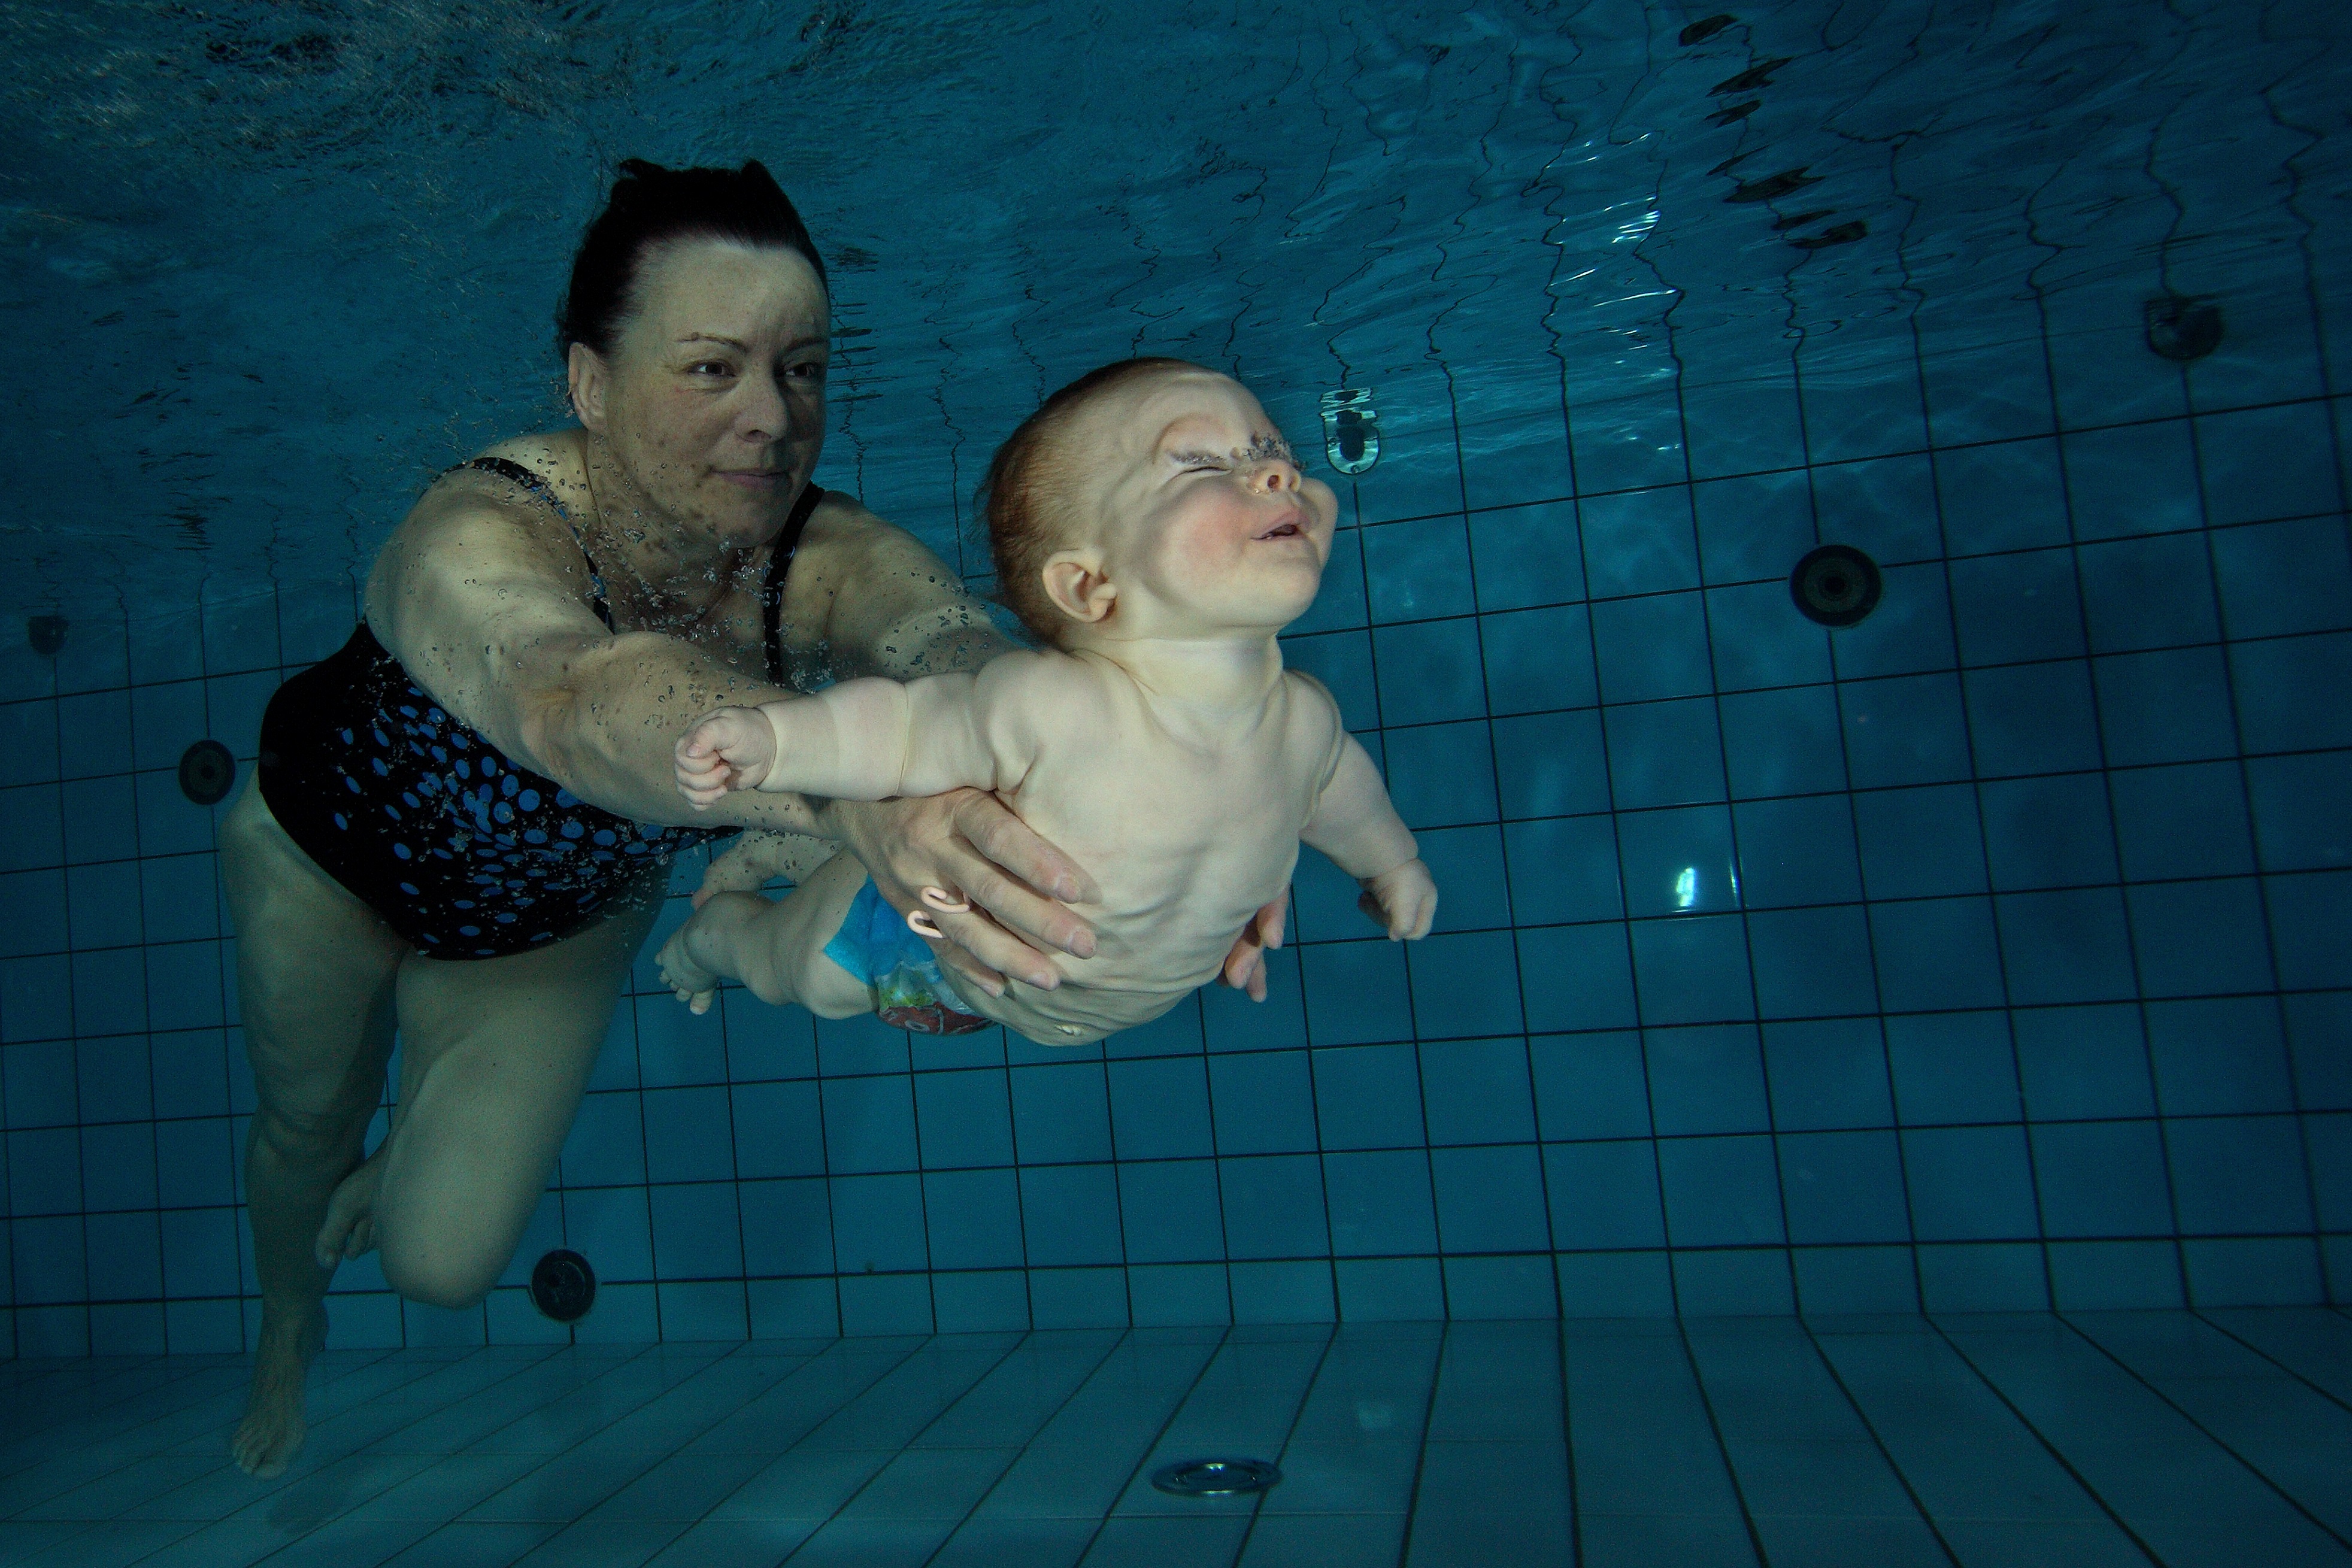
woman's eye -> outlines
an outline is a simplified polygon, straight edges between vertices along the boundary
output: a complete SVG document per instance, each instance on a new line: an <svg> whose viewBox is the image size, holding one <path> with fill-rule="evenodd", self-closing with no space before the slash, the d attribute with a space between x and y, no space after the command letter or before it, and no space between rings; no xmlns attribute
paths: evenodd
<svg viewBox="0 0 2352 1568"><path fill-rule="evenodd" d="M688 373L696 375L724 375L731 373L731 367L723 361L700 361L688 367Z"/></svg>
<svg viewBox="0 0 2352 1568"><path fill-rule="evenodd" d="M815 381L824 379L827 368L822 363L812 362L787 367L785 373L788 378L808 381Z"/></svg>

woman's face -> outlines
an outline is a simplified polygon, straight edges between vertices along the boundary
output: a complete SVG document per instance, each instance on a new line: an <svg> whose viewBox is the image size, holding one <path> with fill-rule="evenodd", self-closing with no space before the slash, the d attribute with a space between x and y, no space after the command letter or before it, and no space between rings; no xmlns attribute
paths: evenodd
<svg viewBox="0 0 2352 1568"><path fill-rule="evenodd" d="M626 530L668 524L729 547L750 548L773 539L816 462L824 433L824 385L829 352L829 300L808 260L791 249L703 238L668 244L648 251L638 268L636 312L624 327L609 362L581 345L572 350L572 399L584 425L600 436L656 516L605 518Z"/></svg>

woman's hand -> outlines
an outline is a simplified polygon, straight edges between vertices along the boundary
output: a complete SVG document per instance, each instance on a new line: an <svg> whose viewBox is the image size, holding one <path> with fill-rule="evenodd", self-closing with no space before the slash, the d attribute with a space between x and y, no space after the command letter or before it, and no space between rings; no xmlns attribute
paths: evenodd
<svg viewBox="0 0 2352 1568"><path fill-rule="evenodd" d="M1262 907L1235 942L1221 969L1220 982L1229 987L1244 990L1254 1002L1264 1002L1268 992L1265 952L1283 946L1285 922L1289 891L1287 887L1274 900Z"/></svg>
<svg viewBox="0 0 2352 1568"><path fill-rule="evenodd" d="M1095 952L1095 933L1066 904L1099 901L1099 891L1084 869L1034 832L991 794L973 789L941 795L870 802L832 801L821 812L827 830L862 860L883 899L902 915L923 907L919 894L926 886L959 892L974 906L968 913L932 913L948 941L931 943L943 966L992 998L1002 995L1007 975L1040 989L1055 989L1062 977L1043 950L1049 947L1086 958Z"/></svg>

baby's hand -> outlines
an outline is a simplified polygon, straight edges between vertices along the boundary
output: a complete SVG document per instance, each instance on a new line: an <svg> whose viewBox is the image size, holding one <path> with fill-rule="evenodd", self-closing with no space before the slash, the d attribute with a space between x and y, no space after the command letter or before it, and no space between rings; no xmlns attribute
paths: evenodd
<svg viewBox="0 0 2352 1568"><path fill-rule="evenodd" d="M757 789L772 766L776 754L775 731L765 716L754 708L721 707L704 716L678 741L675 752L676 777L681 791L698 810L709 808L732 789Z"/></svg>
<svg viewBox="0 0 2352 1568"><path fill-rule="evenodd" d="M1391 940L1419 939L1429 934L1437 903L1437 891L1431 873L1423 861L1416 858L1378 876L1363 880L1359 905L1370 919L1385 927Z"/></svg>

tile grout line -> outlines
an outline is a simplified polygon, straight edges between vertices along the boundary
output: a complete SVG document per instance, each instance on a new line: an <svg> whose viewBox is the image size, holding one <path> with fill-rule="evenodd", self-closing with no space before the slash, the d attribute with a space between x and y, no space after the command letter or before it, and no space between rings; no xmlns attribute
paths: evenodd
<svg viewBox="0 0 2352 1568"><path fill-rule="evenodd" d="M2046 1453L2156 1568L2167 1568L2163 1559L2049 1437L1975 1361L1934 1314L1923 1314L1928 1326L1977 1380L2035 1440ZM2035 1317L2056 1317L2055 1312L2033 1313Z"/></svg>
<svg viewBox="0 0 2352 1568"><path fill-rule="evenodd" d="M924 1562L923 1568L928 1568L949 1546L961 1530L978 1516L980 1511L1034 1445L1037 1439L1081 1394L1115 1354L1132 1342L1134 1330L1130 1327L1105 1344L1084 1375L1075 1380L1067 1393L1037 1423L1014 1457L977 1496L962 1516L953 1523ZM1026 1332L1014 1348L1013 1354L1031 1346L1039 1330Z"/></svg>
<svg viewBox="0 0 2352 1568"><path fill-rule="evenodd" d="M1328 1325L1315 1365L1302 1385L1298 1401L1275 1457L1276 1465L1286 1457L1339 1336L1339 1324L1335 1321ZM1270 1490L1263 1490L1254 1494L1246 1523L1229 1563L1238 1564L1246 1556L1249 1542L1263 1513Z"/></svg>
<svg viewBox="0 0 2352 1568"><path fill-rule="evenodd" d="M1905 1493L1952 1568L1963 1568L1962 1563L1929 1507L1889 1448L1875 1422L1863 1407L1847 1381L1822 1347L1811 1323L1801 1315L1795 1322L1819 1364L1822 1367L1869 1437L1874 1448Z"/></svg>
<svg viewBox="0 0 2352 1568"><path fill-rule="evenodd" d="M2143 1374L2073 1321L2073 1313L2053 1312L2061 1326L2079 1339L2176 1414L2212 1445L2250 1473L2305 1519L2347 1550L2352 1552L2352 1542L2228 1442Z"/></svg>
<svg viewBox="0 0 2352 1568"><path fill-rule="evenodd" d="M2328 1389L2258 1344L2211 1317L2210 1312L2216 1309L2193 1307L2186 1309L2190 1317L2225 1336L2329 1403L2352 1414L2352 1401Z"/></svg>

